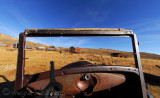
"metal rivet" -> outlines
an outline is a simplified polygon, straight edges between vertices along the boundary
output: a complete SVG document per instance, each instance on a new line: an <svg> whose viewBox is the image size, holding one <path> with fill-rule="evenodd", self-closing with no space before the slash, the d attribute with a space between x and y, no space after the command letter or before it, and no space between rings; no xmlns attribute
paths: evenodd
<svg viewBox="0 0 160 98"><path fill-rule="evenodd" d="M64 75L64 74L63 70L61 74Z"/></svg>

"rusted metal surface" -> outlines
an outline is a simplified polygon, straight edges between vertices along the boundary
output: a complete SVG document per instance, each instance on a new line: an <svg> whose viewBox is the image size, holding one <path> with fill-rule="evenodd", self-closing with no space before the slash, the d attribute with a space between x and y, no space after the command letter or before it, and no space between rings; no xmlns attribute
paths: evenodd
<svg viewBox="0 0 160 98"><path fill-rule="evenodd" d="M41 80L28 84L30 85L26 85L29 87L36 90L42 90L49 84L50 78L45 79Z"/></svg>
<svg viewBox="0 0 160 98"><path fill-rule="evenodd" d="M78 94L81 92L81 89L77 87L79 86L75 85L78 83L83 74L76 74L72 75L69 75L56 77L56 80L62 84L63 84L63 91L66 95L67 94L71 95ZM47 79L46 79L38 81L31 83L28 85L27 86L36 90L43 90L48 84L50 80L49 78Z"/></svg>
<svg viewBox="0 0 160 98"><path fill-rule="evenodd" d="M58 76L69 75L73 74L88 73L124 73L122 72L134 73L138 75L139 75L138 70L138 69L130 67L113 66L93 66L85 65L87 66L79 67L64 68L57 70L55 70L55 75ZM50 77L50 71L46 72L44 72L33 75L26 76L24 80L24 86L27 85L27 84L32 82L41 80L46 79Z"/></svg>
<svg viewBox="0 0 160 98"><path fill-rule="evenodd" d="M136 34L133 34L132 38L132 42L134 55L135 60L134 58L136 67L137 68L139 69L139 74L140 78L139 76L141 83L141 87L143 94L143 98L147 98L147 94L146 83L145 83L143 71L141 61L140 54L138 46L138 42L137 39Z"/></svg>
<svg viewBox="0 0 160 98"><path fill-rule="evenodd" d="M17 68L16 77L14 91L16 91L22 88L23 88L23 84L24 74L25 58L25 38L24 33L21 33L19 36L19 42L18 53Z"/></svg>
<svg viewBox="0 0 160 98"><path fill-rule="evenodd" d="M116 86L121 84L125 82L125 76L121 74L117 74L105 73L95 73L95 77L97 77L97 84L94 89L96 91L100 91L108 89Z"/></svg>
<svg viewBox="0 0 160 98"><path fill-rule="evenodd" d="M77 82L79 82L81 77L82 77L82 74L76 74L72 75L60 76L56 78L58 82L59 82L64 85L64 87L63 91L65 94L72 95L78 94L82 91L81 90L77 85ZM86 88L87 87L84 87L88 85L83 85L83 88L82 89Z"/></svg>
<svg viewBox="0 0 160 98"><path fill-rule="evenodd" d="M84 36L82 37L87 36L127 36L125 37L129 36L128 37L133 35L132 31L130 30L114 29L106 29L102 30L94 28L92 30L92 28L90 29L80 29L82 30L75 29L77 30L71 29L26 29L25 31L25 35L28 37L47 37L60 36L58 37L62 36L67 37L80 36Z"/></svg>
<svg viewBox="0 0 160 98"><path fill-rule="evenodd" d="M55 29L28 29L26 30L36 31L40 30L44 31L42 30L51 31L57 30L64 31L68 30L79 31L132 31L130 30L125 30L121 28L69 28L65 29L61 28L57 28Z"/></svg>
<svg viewBox="0 0 160 98"><path fill-rule="evenodd" d="M68 94L66 95L71 95L79 94L82 92L88 93L86 91L87 87L88 88L91 86L93 86L93 90L90 91L93 91L89 93L91 93L99 91L108 89L116 86L121 84L125 82L125 76L120 74L103 73L91 73L91 77L90 78L85 80L81 79L82 78L84 74L76 74L61 76L56 77L56 80L59 82L63 85L63 93ZM49 78L47 79L46 79L38 81L31 83L28 85L27 86L33 89L38 90L43 90L48 84L50 80ZM93 76L95 79L97 80L93 80Z"/></svg>
<svg viewBox="0 0 160 98"><path fill-rule="evenodd" d="M86 61L77 61L79 62L74 62L64 66L65 67L60 68L63 69L70 68L81 67L85 67L92 66L96 66L96 65Z"/></svg>

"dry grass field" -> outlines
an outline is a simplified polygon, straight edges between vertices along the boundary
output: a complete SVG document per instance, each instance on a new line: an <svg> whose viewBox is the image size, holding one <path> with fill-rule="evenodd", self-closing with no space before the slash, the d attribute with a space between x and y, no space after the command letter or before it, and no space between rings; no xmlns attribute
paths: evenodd
<svg viewBox="0 0 160 98"><path fill-rule="evenodd" d="M26 50L26 58L25 68L25 74L32 74L46 71L50 70L50 61L54 61L56 69L58 69L66 65L67 64L78 61L87 61L92 63L109 65L121 65L130 66L134 67L134 59L132 58L126 58L112 57L108 55L103 55L101 52L101 55L97 54L89 53L88 55L87 53L81 54L76 54L64 53L60 54L59 52L49 51L43 51L35 50L29 51L31 50ZM16 70L17 58L17 49L15 49L7 47L0 47L0 55L1 53L0 60L0 75L5 77L6 78L10 81L14 81L15 79ZM142 59L143 71L146 73L152 74L153 75L160 76L160 68L159 68L154 65L160 65L160 60L146 59ZM155 98L159 98L157 97L160 96L160 86L149 85L149 90ZM1 76L0 78L0 82L5 82L5 81Z"/></svg>

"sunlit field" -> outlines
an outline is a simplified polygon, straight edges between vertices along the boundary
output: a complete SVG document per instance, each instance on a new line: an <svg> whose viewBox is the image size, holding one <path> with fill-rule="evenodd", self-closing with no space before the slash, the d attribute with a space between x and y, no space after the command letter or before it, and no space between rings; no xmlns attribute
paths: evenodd
<svg viewBox="0 0 160 98"><path fill-rule="evenodd" d="M26 57L25 70L25 74L33 74L50 70L50 61L54 61L56 70L57 69L59 69L64 66L73 62L80 61L87 61L91 63L96 63L97 65L98 66L102 64L107 66L108 65L120 65L136 67L134 65L134 59L132 58L128 58L112 57L108 55L101 54L101 55L95 53L89 54L85 53L79 54L71 54L67 52L63 52L60 54L59 52L51 51L47 51L41 50L43 51L37 50L26 50ZM10 81L14 81L15 79L16 70L17 58L17 49L10 48L6 47L0 47L0 55L1 53L0 60L0 75L3 76ZM152 74L153 75L160 76L160 72L158 67L154 66L156 65L160 65L160 60L146 59L142 59L143 71L146 73ZM155 98L159 98L157 97L160 96L160 87L158 86L149 85L149 90ZM5 81L1 76L0 81L1 82L5 82Z"/></svg>

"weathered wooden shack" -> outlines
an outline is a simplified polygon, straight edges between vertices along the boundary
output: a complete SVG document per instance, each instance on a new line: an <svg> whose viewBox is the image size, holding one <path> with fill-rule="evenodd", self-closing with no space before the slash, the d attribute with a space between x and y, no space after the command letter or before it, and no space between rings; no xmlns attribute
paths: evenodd
<svg viewBox="0 0 160 98"><path fill-rule="evenodd" d="M55 46L51 46L48 48L55 48Z"/></svg>
<svg viewBox="0 0 160 98"><path fill-rule="evenodd" d="M81 55L81 49L78 47L76 47L75 50L76 53L80 53Z"/></svg>
<svg viewBox="0 0 160 98"><path fill-rule="evenodd" d="M6 44L0 44L0 46L6 46Z"/></svg>
<svg viewBox="0 0 160 98"><path fill-rule="evenodd" d="M112 58L113 57L116 57L127 58L127 55L122 53L111 53Z"/></svg>
<svg viewBox="0 0 160 98"><path fill-rule="evenodd" d="M6 47L10 47L13 48L13 44L7 44Z"/></svg>
<svg viewBox="0 0 160 98"><path fill-rule="evenodd" d="M13 46L13 48L18 48L19 44L20 43L14 43Z"/></svg>
<svg viewBox="0 0 160 98"><path fill-rule="evenodd" d="M26 49L32 49L32 47L30 46L25 46Z"/></svg>
<svg viewBox="0 0 160 98"><path fill-rule="evenodd" d="M45 50L47 48L45 47L36 47L36 50Z"/></svg>
<svg viewBox="0 0 160 98"><path fill-rule="evenodd" d="M47 48L44 50L49 51L57 51L58 52L62 50L58 47L53 47L55 48Z"/></svg>

